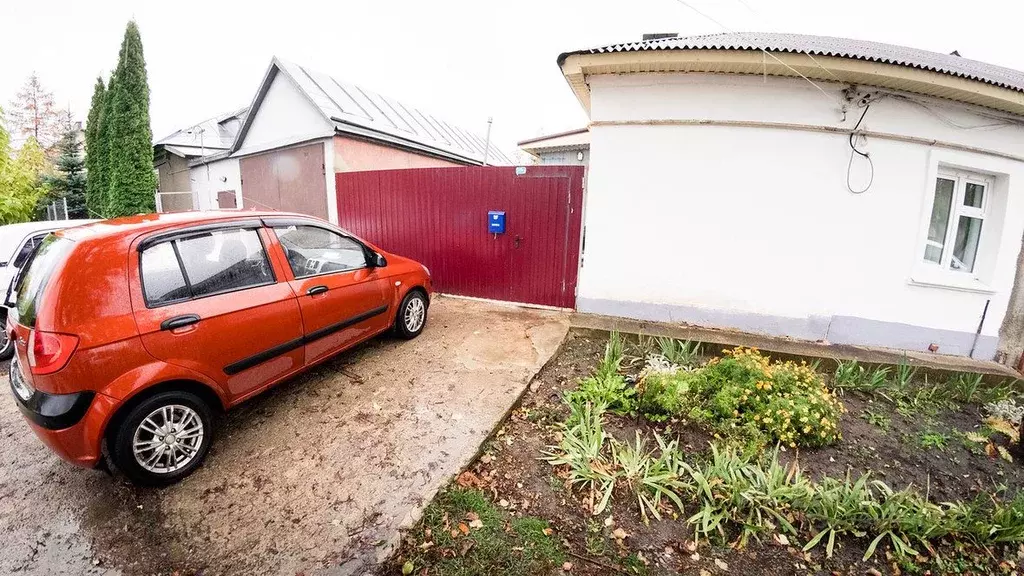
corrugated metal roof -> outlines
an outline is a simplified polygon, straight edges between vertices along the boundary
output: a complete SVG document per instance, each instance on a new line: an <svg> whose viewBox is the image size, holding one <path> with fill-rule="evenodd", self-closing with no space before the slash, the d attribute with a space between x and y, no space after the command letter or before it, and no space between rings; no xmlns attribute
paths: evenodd
<svg viewBox="0 0 1024 576"><path fill-rule="evenodd" d="M199 156L202 152L190 150L193 148L204 151L209 154L230 148L245 119L249 107L245 107L207 119L196 124L179 130L155 142L154 146L170 146L177 147L184 152L187 148L190 156Z"/></svg>
<svg viewBox="0 0 1024 576"><path fill-rule="evenodd" d="M424 111L322 73L276 57L275 62L279 65L340 132L351 132L370 137L375 133L386 137L382 139L400 144L407 143L428 151L435 151L444 156L454 156L477 163L482 162L486 144L484 139L475 133L446 122ZM491 143L487 154L489 165L512 165L513 160Z"/></svg>
<svg viewBox="0 0 1024 576"><path fill-rule="evenodd" d="M752 33L725 33L684 37L678 37L616 44L564 53L557 58L560 66L568 56L575 54L594 54L639 51L676 50L760 50L849 58L917 68L974 80L1017 91L1024 92L1024 72L957 56L944 54L913 48L870 41L832 37L783 33Z"/></svg>

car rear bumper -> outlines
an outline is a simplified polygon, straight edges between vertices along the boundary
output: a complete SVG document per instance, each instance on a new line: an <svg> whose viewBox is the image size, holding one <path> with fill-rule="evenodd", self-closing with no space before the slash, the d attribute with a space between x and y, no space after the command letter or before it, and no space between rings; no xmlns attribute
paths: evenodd
<svg viewBox="0 0 1024 576"><path fill-rule="evenodd" d="M104 395L92 392L60 395L47 394L36 390L28 400L24 400L14 391L12 385L12 395L33 431L43 442L63 459L76 465L91 468L96 466L101 457L101 443L104 426L117 407L117 400Z"/></svg>

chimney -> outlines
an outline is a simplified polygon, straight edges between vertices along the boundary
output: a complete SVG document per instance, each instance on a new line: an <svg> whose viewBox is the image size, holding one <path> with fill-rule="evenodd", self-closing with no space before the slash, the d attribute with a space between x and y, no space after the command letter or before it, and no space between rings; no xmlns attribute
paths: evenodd
<svg viewBox="0 0 1024 576"><path fill-rule="evenodd" d="M677 38L679 33L646 33L642 35L642 40L646 42L647 41L657 40L669 38Z"/></svg>

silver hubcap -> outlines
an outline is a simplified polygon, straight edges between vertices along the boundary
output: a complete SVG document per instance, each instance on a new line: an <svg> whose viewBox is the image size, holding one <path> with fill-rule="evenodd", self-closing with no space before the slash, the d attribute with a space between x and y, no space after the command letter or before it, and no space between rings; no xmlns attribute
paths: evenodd
<svg viewBox="0 0 1024 576"><path fill-rule="evenodd" d="M422 298L413 298L409 300L404 313L404 322L406 329L410 332L416 332L422 327L425 317L425 306Z"/></svg>
<svg viewBox="0 0 1024 576"><path fill-rule="evenodd" d="M0 325L0 352L4 351L8 346L10 342L9 334L4 330L2 325Z"/></svg>
<svg viewBox="0 0 1024 576"><path fill-rule="evenodd" d="M158 474L166 474L182 468L194 460L198 453L204 437L204 429L202 421L197 412L187 406L179 405L169 405L154 410L138 425L133 438L133 450L136 461L145 470Z"/></svg>

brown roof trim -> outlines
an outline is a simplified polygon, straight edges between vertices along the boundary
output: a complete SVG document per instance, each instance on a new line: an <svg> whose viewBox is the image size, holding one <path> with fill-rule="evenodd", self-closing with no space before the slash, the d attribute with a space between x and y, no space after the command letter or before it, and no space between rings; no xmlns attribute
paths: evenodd
<svg viewBox="0 0 1024 576"><path fill-rule="evenodd" d="M588 132L589 128L585 127L571 130L547 135L546 135L517 142L517 146L522 146L541 141L572 135L584 133Z"/></svg>

